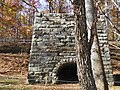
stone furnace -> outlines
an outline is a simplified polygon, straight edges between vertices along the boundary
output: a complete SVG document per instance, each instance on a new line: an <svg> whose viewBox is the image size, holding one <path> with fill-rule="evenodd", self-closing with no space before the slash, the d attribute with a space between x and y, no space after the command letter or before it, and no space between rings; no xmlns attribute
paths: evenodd
<svg viewBox="0 0 120 90"><path fill-rule="evenodd" d="M36 13L35 16L34 26L33 30L32 43L31 47L30 56L28 79L29 83L49 83L68 82L78 82L77 73L77 69L75 61L76 59L75 47L74 28L75 23L74 20L74 15L72 14L50 14L52 13L46 14ZM103 29L104 26L99 24L102 22L105 22L103 21L99 21L98 24L97 28L98 36L101 48L102 57L105 71L108 83L111 84L113 84L113 79L111 63L110 59L109 48L107 37L107 33L104 32Z"/></svg>

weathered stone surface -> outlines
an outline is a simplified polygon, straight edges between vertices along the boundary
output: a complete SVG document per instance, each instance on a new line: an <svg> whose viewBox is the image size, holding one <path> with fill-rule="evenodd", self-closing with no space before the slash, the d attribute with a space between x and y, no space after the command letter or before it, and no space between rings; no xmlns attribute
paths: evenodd
<svg viewBox="0 0 120 90"><path fill-rule="evenodd" d="M74 62L76 61L75 44L75 40L74 33L75 35L74 28L75 23L74 20L74 15L72 14L44 14L36 13L35 16L35 20L33 32L32 44L31 48L29 68L28 81L34 83L40 82L41 83L53 83L57 82L58 77L56 75L57 70L60 66L61 65L68 62ZM107 33L104 33L103 29L103 25L99 26L99 24L102 22L98 22L98 36L101 48L102 57L106 74L109 85L112 81L113 83L112 71L110 59L109 50L109 46L107 40Z"/></svg>

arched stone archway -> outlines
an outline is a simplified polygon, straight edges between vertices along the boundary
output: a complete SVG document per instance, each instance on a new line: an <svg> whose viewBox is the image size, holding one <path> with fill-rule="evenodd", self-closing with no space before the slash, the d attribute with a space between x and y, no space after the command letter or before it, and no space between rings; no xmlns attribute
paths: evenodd
<svg viewBox="0 0 120 90"><path fill-rule="evenodd" d="M78 82L77 71L77 66L75 62L76 61L69 61L65 60L67 61L60 62L57 64L53 71L52 78L52 83L77 83Z"/></svg>

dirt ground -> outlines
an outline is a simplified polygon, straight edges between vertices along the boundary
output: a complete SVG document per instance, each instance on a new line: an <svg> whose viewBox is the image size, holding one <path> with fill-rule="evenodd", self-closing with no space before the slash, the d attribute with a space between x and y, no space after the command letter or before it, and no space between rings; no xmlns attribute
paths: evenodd
<svg viewBox="0 0 120 90"><path fill-rule="evenodd" d="M53 85L49 84L45 85L41 84L30 85L26 83L27 81L27 73L28 73L27 71L29 59L29 54L24 53L20 54L10 54L10 53L8 54L0 53L0 90L79 90L79 85L77 84L65 84ZM112 61L113 67L113 73L116 74L120 74L120 61ZM110 87L110 90L120 90L120 87L118 86L114 86Z"/></svg>

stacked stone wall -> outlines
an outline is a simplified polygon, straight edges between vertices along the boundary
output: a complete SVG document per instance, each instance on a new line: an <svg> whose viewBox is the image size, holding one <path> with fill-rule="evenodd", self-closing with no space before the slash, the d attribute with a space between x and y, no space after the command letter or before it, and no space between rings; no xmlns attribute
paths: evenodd
<svg viewBox="0 0 120 90"><path fill-rule="evenodd" d="M59 66L67 62L75 62L76 57L75 50L75 42L74 33L75 35L74 28L75 23L74 20L74 15L72 14L46 14L36 13L35 18L33 33L31 49L30 54L29 72L28 77L28 81L31 82L49 83L57 81L56 73ZM106 61L110 63L110 60L108 60ZM109 73L107 73L107 75L111 74L111 72ZM98 37L101 38L102 38L103 37ZM105 62L104 64L106 65ZM103 39L99 39L101 40ZM103 38L104 40L104 37Z"/></svg>
<svg viewBox="0 0 120 90"><path fill-rule="evenodd" d="M35 81L44 82L45 82L44 79L47 75L49 79L48 82L51 82L51 79L54 78L53 72L54 71L57 64L62 61L75 61L76 56L75 53L75 47L74 30L74 17L73 15L65 14L43 14L37 13L35 17L35 23L33 33L32 45L31 50L30 56L29 71L29 77L30 79L32 75L35 79Z"/></svg>

